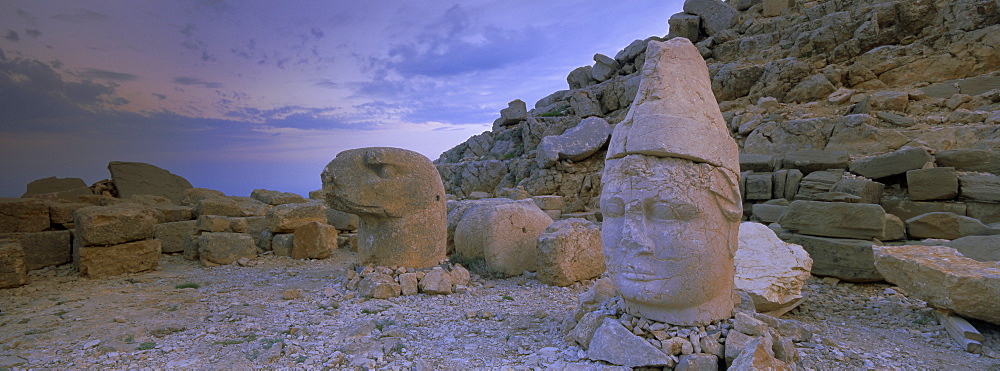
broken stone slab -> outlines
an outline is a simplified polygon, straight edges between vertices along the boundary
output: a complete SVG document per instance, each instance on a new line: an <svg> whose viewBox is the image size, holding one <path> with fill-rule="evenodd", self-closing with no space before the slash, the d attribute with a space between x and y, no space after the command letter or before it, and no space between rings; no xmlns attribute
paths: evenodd
<svg viewBox="0 0 1000 371"><path fill-rule="evenodd" d="M326 213L327 218L326 219L328 224L341 231L352 231L357 230L359 222L359 218L357 215L351 214L331 208L327 208Z"/></svg>
<svg viewBox="0 0 1000 371"><path fill-rule="evenodd" d="M23 263L28 271L50 266L56 266L68 263L72 261L72 238L71 231L65 230L59 231L50 231L30 233L0 233L0 239L13 239L19 242L24 251L24 261Z"/></svg>
<svg viewBox="0 0 1000 371"><path fill-rule="evenodd" d="M801 291L805 281L809 278L813 262L808 253L801 246L785 242L778 238L772 230L762 224L749 222L740 223L739 246L735 256L735 264L736 268L735 281L736 288L749 293L757 312L774 311L793 304L802 298Z"/></svg>
<svg viewBox="0 0 1000 371"><path fill-rule="evenodd" d="M49 213L51 224L65 226L74 223L74 212L82 208L95 205L86 203L78 202L48 201ZM66 228L70 230L74 228Z"/></svg>
<svg viewBox="0 0 1000 371"><path fill-rule="evenodd" d="M683 9L685 13L693 14L701 17L702 22L702 26L708 35L710 36L727 29L733 25L739 12L728 4L720 0L686 0L683 5ZM692 42L696 41L692 39Z"/></svg>
<svg viewBox="0 0 1000 371"><path fill-rule="evenodd" d="M127 203L108 206L93 206L80 209L74 213L76 228L75 238L79 239L83 246L100 246L113 245L154 238L154 227L162 218L160 213L151 207L143 205Z"/></svg>
<svg viewBox="0 0 1000 371"><path fill-rule="evenodd" d="M935 161L939 166L946 167L953 167L959 171L971 171L989 173L1000 175L1000 151L976 149L956 149L952 150L939 151L935 153Z"/></svg>
<svg viewBox="0 0 1000 371"><path fill-rule="evenodd" d="M892 125L903 127L910 127L916 124L916 121L910 118L897 114L891 112L883 111L876 111L875 114L878 118Z"/></svg>
<svg viewBox="0 0 1000 371"><path fill-rule="evenodd" d="M947 212L933 212L920 215L906 220L906 224L909 236L914 239L920 239L931 238L952 240L966 236L986 234L989 228L980 221L976 219Z"/></svg>
<svg viewBox="0 0 1000 371"><path fill-rule="evenodd" d="M185 237L194 234L197 230L197 221L190 220L185 221L155 224L154 229L154 238L161 242L161 251L164 253L175 253L184 251Z"/></svg>
<svg viewBox="0 0 1000 371"><path fill-rule="evenodd" d="M745 184L744 195L744 199L749 200L768 200L772 198L773 177L773 173L744 172L744 179L740 184Z"/></svg>
<svg viewBox="0 0 1000 371"><path fill-rule="evenodd" d="M776 160L775 160L774 156L762 154L750 154L742 153L739 155L740 171L769 172L775 171Z"/></svg>
<svg viewBox="0 0 1000 371"><path fill-rule="evenodd" d="M332 253L338 246L337 238L339 233L336 228L327 224L313 221L305 224L294 230L293 246L289 256L294 259L324 259L329 258Z"/></svg>
<svg viewBox="0 0 1000 371"><path fill-rule="evenodd" d="M118 196L122 198L128 198L134 195L155 195L165 197L179 204L183 201L186 190L193 188L190 182L185 179L166 170L150 164L138 162L131 162L111 161L108 166L112 179L118 191Z"/></svg>
<svg viewBox="0 0 1000 371"><path fill-rule="evenodd" d="M604 118L596 117L586 117L575 126L567 130L562 135L552 135L543 137L538 147L536 157L539 167L546 168L553 166L559 160L581 161L591 156L603 147L607 142L613 129Z"/></svg>
<svg viewBox="0 0 1000 371"><path fill-rule="evenodd" d="M664 353L627 329L617 319L604 318L601 324L594 333L590 341L586 356L593 360L599 360L614 364L628 367L663 366L671 365L672 360Z"/></svg>
<svg viewBox="0 0 1000 371"><path fill-rule="evenodd" d="M0 233L29 232L40 232L50 227L49 207L41 200L26 198L0 198Z"/></svg>
<svg viewBox="0 0 1000 371"><path fill-rule="evenodd" d="M842 169L836 169L816 171L802 177L801 172L797 168L789 171L786 181L786 196L788 192L789 184L787 184L792 178L797 176L800 179L796 188L796 192L793 197L786 199L805 200L813 200L817 194L829 192L833 186L848 174Z"/></svg>
<svg viewBox="0 0 1000 371"><path fill-rule="evenodd" d="M872 179L878 179L893 175L902 174L909 170L922 169L925 164L934 160L933 156L924 148L904 148L894 152L853 161L849 168L850 172Z"/></svg>
<svg viewBox="0 0 1000 371"><path fill-rule="evenodd" d="M935 168L921 169L911 170L906 172L908 198L914 201L943 200L950 199L957 197L959 193L959 177L954 167L939 167Z"/></svg>
<svg viewBox="0 0 1000 371"><path fill-rule="evenodd" d="M783 240L802 246L813 260L811 273L818 276L828 276L851 282L873 282L883 280L882 275L876 270L872 253L874 242L866 240L820 237L797 234L792 234Z"/></svg>
<svg viewBox="0 0 1000 371"><path fill-rule="evenodd" d="M767 204L756 204L752 205L752 217L755 219L765 223L775 223L784 215L787 210L787 206Z"/></svg>
<svg viewBox="0 0 1000 371"><path fill-rule="evenodd" d="M881 201L885 186L881 183L872 181L868 179L857 177L844 177L836 182L830 189L830 192L840 192L860 197L860 203L877 204Z"/></svg>
<svg viewBox="0 0 1000 371"><path fill-rule="evenodd" d="M880 237L884 233L885 223L884 211L881 206L873 204L860 204L796 200L790 204L786 213L778 222L784 228L797 233L818 236L863 239L871 239Z"/></svg>
<svg viewBox="0 0 1000 371"><path fill-rule="evenodd" d="M878 239L882 241L887 241L902 240L906 238L906 225L904 221L895 215L887 213L886 215L885 233Z"/></svg>
<svg viewBox="0 0 1000 371"><path fill-rule="evenodd" d="M58 193L83 189L88 189L87 193L92 194L87 185L81 178L58 178L54 176L31 181L26 186L26 191L21 197L26 197L34 195L39 195L53 193Z"/></svg>
<svg viewBox="0 0 1000 371"><path fill-rule="evenodd" d="M536 277L541 282L555 286L568 286L576 282L593 278L598 276L605 271L604 256L601 243L600 227L593 223L583 219L575 218L553 222L538 238L538 269Z"/></svg>
<svg viewBox="0 0 1000 371"><path fill-rule="evenodd" d="M1000 306L996 306L996 298L1000 296L1000 266L993 262L980 262L964 256L955 249L942 246L929 246L908 245L904 246L874 246L875 265L887 280L903 288L908 294L925 301L931 306L952 311L962 316L978 319L1000 325Z"/></svg>
<svg viewBox="0 0 1000 371"><path fill-rule="evenodd" d="M226 265L235 263L241 258L254 259L257 255L257 250L252 238L248 235L243 233L219 232L210 232L201 234L198 238L199 257L204 266Z"/></svg>
<svg viewBox="0 0 1000 371"><path fill-rule="evenodd" d="M74 245L74 262L78 267L81 275L90 278L99 278L146 271L154 269L159 266L159 261L161 253L161 243L155 239L144 240L106 246L82 246Z"/></svg>
<svg viewBox="0 0 1000 371"><path fill-rule="evenodd" d="M258 200L266 204L277 206L278 205L293 203L305 203L310 201L298 194L288 192L284 192L262 189L256 189L251 192L251 198Z"/></svg>
<svg viewBox="0 0 1000 371"><path fill-rule="evenodd" d="M316 203L295 203L275 206L267 211L266 216L270 230L275 233L294 233L295 230L311 222L326 223L326 206Z"/></svg>
<svg viewBox="0 0 1000 371"><path fill-rule="evenodd" d="M21 286L28 283L28 279L23 248L17 239L8 239L0 238L0 288L8 288Z"/></svg>
<svg viewBox="0 0 1000 371"><path fill-rule="evenodd" d="M801 150L785 154L782 163L782 167L788 169L797 169L807 174L817 171L833 169L843 169L848 167L850 160L847 151L833 150Z"/></svg>
<svg viewBox="0 0 1000 371"><path fill-rule="evenodd" d="M983 262L1000 261L1000 235L992 235L988 236L969 236L963 237L947 242L943 242L940 244L956 249L963 255L972 259Z"/></svg>
<svg viewBox="0 0 1000 371"><path fill-rule="evenodd" d="M902 200L884 200L879 204L889 213L895 215L901 219L906 220L924 214L932 212L950 212L959 215L966 215L968 206L964 203L954 202L918 202Z"/></svg>
<svg viewBox="0 0 1000 371"><path fill-rule="evenodd" d="M961 197L970 200L990 202L1000 202L1000 175L984 174L967 173L958 175L960 188L960 193Z"/></svg>

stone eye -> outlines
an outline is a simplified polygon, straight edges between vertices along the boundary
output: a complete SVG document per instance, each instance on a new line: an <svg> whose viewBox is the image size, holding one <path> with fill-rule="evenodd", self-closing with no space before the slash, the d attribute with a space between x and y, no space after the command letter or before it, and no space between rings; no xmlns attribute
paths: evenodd
<svg viewBox="0 0 1000 371"><path fill-rule="evenodd" d="M650 206L649 213L650 218L657 220L668 221L673 220L682 221L695 219L700 214L700 210L694 205L683 203L655 203Z"/></svg>
<svg viewBox="0 0 1000 371"><path fill-rule="evenodd" d="M621 199L617 198L603 199L601 206L603 215L607 217L620 217L624 215L624 204Z"/></svg>

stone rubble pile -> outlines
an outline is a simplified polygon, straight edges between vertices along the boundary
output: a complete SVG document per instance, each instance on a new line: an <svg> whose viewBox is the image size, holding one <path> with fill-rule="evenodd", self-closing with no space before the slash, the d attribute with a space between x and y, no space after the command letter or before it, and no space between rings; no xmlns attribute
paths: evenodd
<svg viewBox="0 0 1000 371"><path fill-rule="evenodd" d="M388 267L371 264L364 266L357 266L346 272L346 280L345 288L351 290L357 290L359 296L378 299L384 299L401 296L416 295L420 293L431 295L445 295L455 293L463 293L467 291L472 278L470 272L459 264L442 264L427 268L417 269L398 266Z"/></svg>

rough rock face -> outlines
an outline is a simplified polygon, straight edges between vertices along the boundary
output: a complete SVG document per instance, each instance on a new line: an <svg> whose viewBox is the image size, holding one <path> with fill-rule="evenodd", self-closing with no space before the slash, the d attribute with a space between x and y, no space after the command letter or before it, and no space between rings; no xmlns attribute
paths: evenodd
<svg viewBox="0 0 1000 371"><path fill-rule="evenodd" d="M107 246L74 246L75 261L82 276L93 278L105 277L151 270L159 266L159 261L161 253L161 246L159 241L154 239L148 239Z"/></svg>
<svg viewBox="0 0 1000 371"><path fill-rule="evenodd" d="M605 145L612 132L612 128L604 119L597 117L589 117L584 119L576 126L557 136L549 136L543 137L538 147L538 155L537 159L541 168L548 168L555 164L558 160L567 159L571 161L581 161L591 156Z"/></svg>
<svg viewBox="0 0 1000 371"><path fill-rule="evenodd" d="M155 195L165 197L178 204L183 201L186 190L193 188L190 182L183 178L159 167L145 163L112 161L107 165L120 198L128 198L134 195Z"/></svg>
<svg viewBox="0 0 1000 371"><path fill-rule="evenodd" d="M786 213L778 222L782 227L799 233L818 236L847 238L866 239L878 238L884 233L885 223L885 212L880 206L871 204L858 204L835 202L805 201L798 200L791 203Z"/></svg>
<svg viewBox="0 0 1000 371"><path fill-rule="evenodd" d="M455 245L457 253L470 258L483 257L489 269L504 275L517 275L526 271L536 271L538 261L538 240L543 231L552 223L552 219L531 200L522 200L516 202L484 203L466 211L455 230Z"/></svg>
<svg viewBox="0 0 1000 371"><path fill-rule="evenodd" d="M729 135L714 99L704 63L697 50L687 39L677 38L664 42L649 42L638 94L626 118L616 126L608 150L602 181L601 208L604 214L602 240L609 275L620 293L630 313L676 325L704 325L731 316L734 305L732 297L734 268L733 259L737 245L736 237L742 212L738 186L739 161L736 145Z"/></svg>
<svg viewBox="0 0 1000 371"><path fill-rule="evenodd" d="M801 246L781 241L772 230L762 224L749 222L740 223L739 240L739 248L735 256L736 271L735 276L735 288L748 292L758 312L768 312L793 304L802 297L801 290L805 282L810 276L813 261Z"/></svg>
<svg viewBox="0 0 1000 371"><path fill-rule="evenodd" d="M46 178L38 179L27 184L26 191L21 197L25 197L37 195L50 195L57 199L61 199L71 201L75 201L79 195L92 195L94 194L82 179L78 178L65 178L50 177Z"/></svg>
<svg viewBox="0 0 1000 371"><path fill-rule="evenodd" d="M0 233L29 232L39 232L49 228L50 223L49 208L41 201L33 199L7 198L0 198Z"/></svg>
<svg viewBox="0 0 1000 371"><path fill-rule="evenodd" d="M333 250L337 248L337 241L338 233L337 229L332 226L317 222L310 222L295 230L294 234L293 245L290 255L293 259L324 259L329 257Z"/></svg>
<svg viewBox="0 0 1000 371"><path fill-rule="evenodd" d="M546 284L558 286L567 286L575 282L590 279L598 276L606 270L601 243L600 228L595 224L584 219L573 218L555 222L548 226L544 232L538 237L538 264L537 279Z"/></svg>
<svg viewBox="0 0 1000 371"><path fill-rule="evenodd" d="M28 279L23 248L17 239L0 239L0 288L18 287L28 283Z"/></svg>
<svg viewBox="0 0 1000 371"><path fill-rule="evenodd" d="M199 256L204 265L209 266L233 264L241 258L252 259L257 258L256 246L250 236L243 233L221 232L202 233L198 238Z"/></svg>
<svg viewBox="0 0 1000 371"><path fill-rule="evenodd" d="M1000 324L1000 308L996 304L996 299L1000 294L1000 265L994 262L980 262L963 256L953 248L938 246L911 246L878 246L874 248L876 266L888 281L898 285L911 294L927 302L932 306L953 311L960 315Z"/></svg>
<svg viewBox="0 0 1000 371"><path fill-rule="evenodd" d="M397 148L376 147L350 150L339 153L326 167L322 173L323 188L327 193L326 200L330 207L359 216L358 235L358 251L362 262L373 262L380 265L425 268L435 265L445 258L447 233L445 194L439 173L427 158L415 152Z"/></svg>
<svg viewBox="0 0 1000 371"><path fill-rule="evenodd" d="M119 204L111 206L96 206L79 209L75 212L76 234L75 238L80 240L83 246L105 246L154 238L154 227L160 220L156 210L147 206L135 204Z"/></svg>

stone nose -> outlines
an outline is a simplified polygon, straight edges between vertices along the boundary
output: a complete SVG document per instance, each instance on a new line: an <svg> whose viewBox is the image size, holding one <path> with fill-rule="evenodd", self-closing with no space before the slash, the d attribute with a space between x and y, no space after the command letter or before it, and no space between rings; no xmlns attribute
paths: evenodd
<svg viewBox="0 0 1000 371"><path fill-rule="evenodd" d="M638 254L651 254L653 250L653 244L648 234L649 232L646 227L645 218L641 215L631 215L625 214L625 221L622 232L622 246L628 250Z"/></svg>

